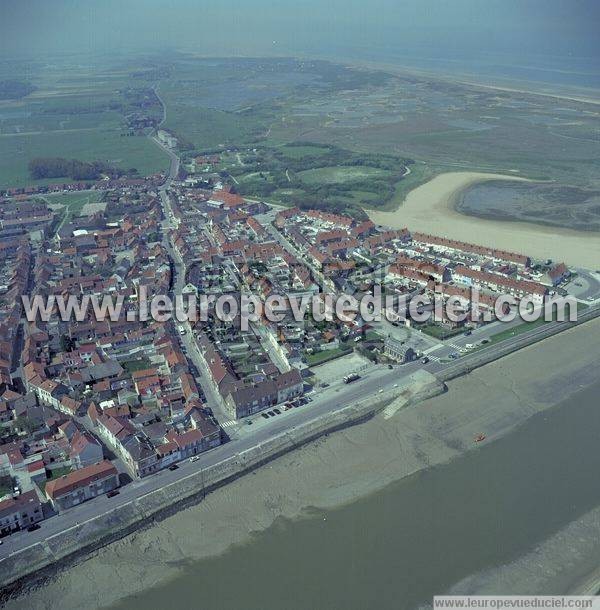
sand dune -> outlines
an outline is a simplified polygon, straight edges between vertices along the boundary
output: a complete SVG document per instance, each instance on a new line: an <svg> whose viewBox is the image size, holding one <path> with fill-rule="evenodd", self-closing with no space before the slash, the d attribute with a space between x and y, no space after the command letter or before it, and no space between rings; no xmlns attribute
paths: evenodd
<svg viewBox="0 0 600 610"><path fill-rule="evenodd" d="M410 192L401 206L393 212L368 211L370 218L376 223L396 228L407 227L413 230L423 231L461 240L518 252L542 259L562 260L571 265L595 269L600 266L600 234L541 226L530 223L490 220L463 215L454 209L454 202L457 195L466 188L475 183L493 180L526 180L519 177L489 173L467 172L451 172L439 175Z"/></svg>

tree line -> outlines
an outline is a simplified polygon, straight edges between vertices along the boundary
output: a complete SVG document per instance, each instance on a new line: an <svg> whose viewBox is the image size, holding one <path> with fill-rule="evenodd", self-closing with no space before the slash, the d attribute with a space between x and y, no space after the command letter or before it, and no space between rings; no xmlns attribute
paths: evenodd
<svg viewBox="0 0 600 610"><path fill-rule="evenodd" d="M122 175L126 172L105 162L99 161L86 162L74 159L67 159L59 157L45 157L43 158L35 158L30 161L28 166L32 179L68 178L79 181L84 180L94 180L100 178L103 174L107 174L114 178Z"/></svg>

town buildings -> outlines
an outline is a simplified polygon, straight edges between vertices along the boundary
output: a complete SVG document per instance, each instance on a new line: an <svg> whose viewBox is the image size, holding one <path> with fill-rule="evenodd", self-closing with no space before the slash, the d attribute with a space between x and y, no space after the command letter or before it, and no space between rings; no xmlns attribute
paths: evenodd
<svg viewBox="0 0 600 610"><path fill-rule="evenodd" d="M107 460L85 467L50 481L46 484L45 493L55 509L61 511L113 490L119 486L118 472L115 466Z"/></svg>
<svg viewBox="0 0 600 610"><path fill-rule="evenodd" d="M35 490L31 490L22 494L0 501L0 536L4 536L18 530L25 529L44 519L43 511L41 503Z"/></svg>

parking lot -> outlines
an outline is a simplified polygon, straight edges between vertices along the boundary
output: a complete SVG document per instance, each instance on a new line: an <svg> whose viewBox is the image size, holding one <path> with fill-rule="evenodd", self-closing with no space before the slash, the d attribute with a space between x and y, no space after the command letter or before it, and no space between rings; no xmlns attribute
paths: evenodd
<svg viewBox="0 0 600 610"><path fill-rule="evenodd" d="M373 365L368 359L355 352L344 356L340 357L326 363L313 367L312 369L315 375L317 384L324 383L330 384L334 382L339 381L346 375L352 372L359 371Z"/></svg>

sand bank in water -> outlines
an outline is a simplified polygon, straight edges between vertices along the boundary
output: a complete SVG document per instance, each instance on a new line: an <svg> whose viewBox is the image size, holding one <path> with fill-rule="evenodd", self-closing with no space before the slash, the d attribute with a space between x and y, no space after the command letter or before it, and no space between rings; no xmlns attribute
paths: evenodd
<svg viewBox="0 0 600 610"><path fill-rule="evenodd" d="M454 210L454 200L463 190L476 183L494 180L526 180L518 177L498 174L471 172L452 172L439 175L410 192L402 205L392 212L368 211L370 218L376 223L396 228L407 227L412 230L421 231L479 244L522 253L541 259L563 260L568 264L593 269L598 268L600 257L600 236L595 233L553 228L529 223L491 220L464 215Z"/></svg>
<svg viewBox="0 0 600 610"><path fill-rule="evenodd" d="M579 390L597 381L597 346L600 339L600 319L525 349L451 383L446 394L403 409L389 419L379 416L364 424L330 435L287 455L211 494L199 505L185 510L147 530L139 532L101 550L87 561L59 575L46 586L8 604L7 608L92 608L101 607L157 584L164 579L177 576L188 562L223 552L232 544L248 541L254 531L260 531L270 526L278 516L296 517L308 506L327 508L350 502L417 471L448 461L475 447L474 435L485 430L490 440L505 434L533 415L561 402ZM543 565L538 565L541 581L547 578ZM485 400L480 399L485 386Z"/></svg>

